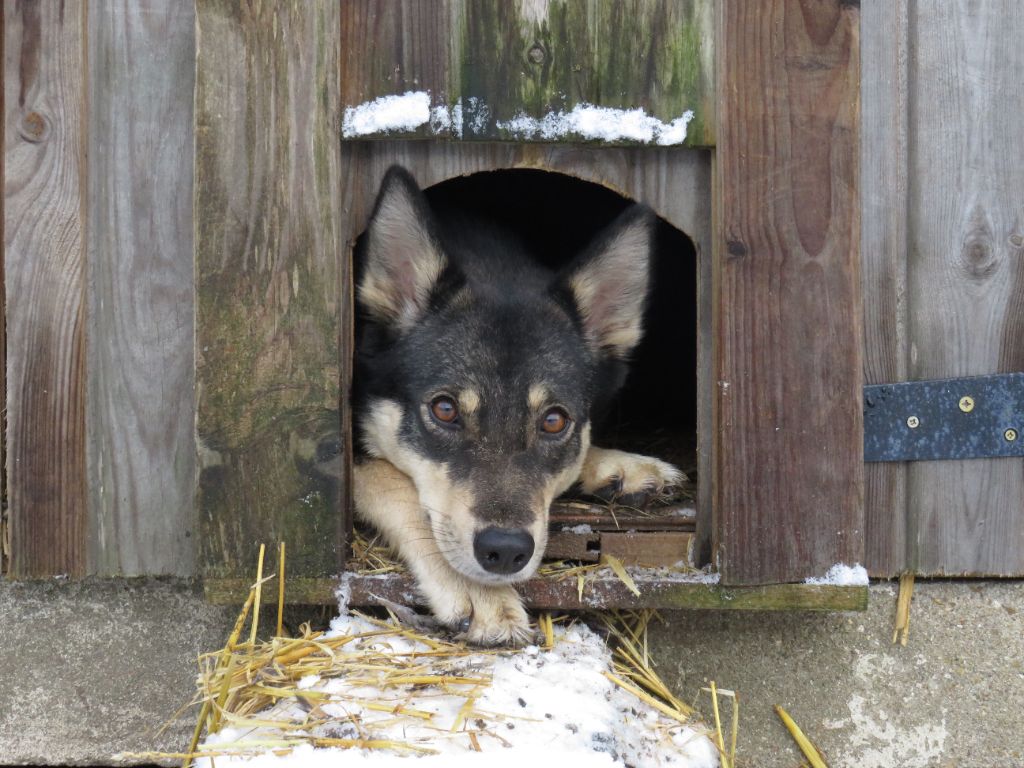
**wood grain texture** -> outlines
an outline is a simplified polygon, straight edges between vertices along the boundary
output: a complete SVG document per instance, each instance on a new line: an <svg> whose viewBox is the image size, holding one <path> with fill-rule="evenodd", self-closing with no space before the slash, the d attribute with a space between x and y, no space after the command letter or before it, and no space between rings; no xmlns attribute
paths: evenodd
<svg viewBox="0 0 1024 768"><path fill-rule="evenodd" d="M898 382L908 379L907 278L908 99L907 74L909 43L908 0L892 0L884 3L863 3L861 12L862 48L861 66L862 128L861 157L862 245L864 313L864 376L866 384ZM865 564L872 576L895 577L911 562L908 551L906 482L907 468L905 463L870 463L865 466Z"/></svg>
<svg viewBox="0 0 1024 768"><path fill-rule="evenodd" d="M710 165L707 153L661 149L597 149L562 145L447 143L412 141L356 142L343 144L341 173L345 214L342 231L350 247L365 228L383 175L392 164L401 164L410 170L423 188L458 176L504 168L530 168L562 173L604 186L624 196L648 204L661 217L691 238L696 248L699 270L710 272L711 213ZM702 356L698 362L698 426L710 422L710 365L701 366ZM702 491L698 504L698 537L710 538L710 495ZM711 317L710 290L699 295L698 317L706 320ZM705 355L710 343L710 322L699 326L699 355ZM699 453L698 477L710 478L710 451Z"/></svg>
<svg viewBox="0 0 1024 768"><path fill-rule="evenodd" d="M910 378L927 379L1024 370L1024 180L1017 161L1024 156L1024 134L1018 116L1024 112L1024 51L1019 34L1024 27L1024 6L1012 0L979 3L966 0L923 0L912 5L913 53L910 70L909 232ZM918 463L909 466L907 483L916 571L928 575L989 574L1024 575L1024 458Z"/></svg>
<svg viewBox="0 0 1024 768"><path fill-rule="evenodd" d="M531 579L519 587L527 607L533 610L553 609L568 610L667 608L676 609L841 611L865 611L868 605L868 587L797 584L728 587L715 584L690 583L657 577L633 575L641 594L637 598L620 579L610 574L587 580L581 600L576 580ZM348 576L346 585L351 595L350 606L380 605L385 600L401 604L415 604L420 600L411 577L399 574L385 574L374 576ZM286 585L286 603L303 605L318 604L336 606L339 579L289 579ZM206 599L213 603L237 605L245 601L252 579L207 580L204 584Z"/></svg>
<svg viewBox="0 0 1024 768"><path fill-rule="evenodd" d="M194 312L192 205L195 20L193 4L146 1L89 3L88 270L88 366L89 572L103 575L193 574L195 565Z"/></svg>
<svg viewBox="0 0 1024 768"><path fill-rule="evenodd" d="M623 109L642 108L667 124L691 109L695 113L686 136L688 146L707 146L713 144L713 3L709 0L632 0L611 3L600 0L517 0L359 0L342 4L342 101L347 107L407 91L430 91L433 106L453 107L461 103L461 118L450 133L466 139L510 139L515 133L497 125L523 114L538 119L552 112L571 110L578 102ZM434 135L424 128L399 135Z"/></svg>
<svg viewBox="0 0 1024 768"><path fill-rule="evenodd" d="M6 311L5 266L5 258L0 253L0 578L8 572L10 552L7 500L7 419L6 413L7 395ZM5 14L0 13L0 62L5 62L4 53L4 24ZM3 196L0 194L0 243L3 243L3 215L4 205ZM4 104L4 89L0 87L0 115L5 115ZM4 152L0 152L0 179L4 179ZM4 124L0 122L0 146L3 146L2 138L6 133Z"/></svg>
<svg viewBox="0 0 1024 768"><path fill-rule="evenodd" d="M342 442L348 431L339 412L343 381L347 380L348 336L342 333L341 317L348 316L348 259L343 258L340 191L347 180L339 172L338 104L339 4L328 0L263 3L205 0L197 5L196 161L197 423L200 446L201 567L206 576L251 575L259 543L287 543L289 573L299 578L339 572L343 557L339 487L316 474L317 449L326 441Z"/></svg>
<svg viewBox="0 0 1024 768"><path fill-rule="evenodd" d="M863 562L862 315L859 258L860 203L858 187L859 85L858 8L838 1L774 0L759 3L721 2L717 37L719 105L716 162L717 201L715 363L718 382L714 492L716 556L724 584L752 584L795 581L824 574L835 562Z"/></svg>
<svg viewBox="0 0 1024 768"><path fill-rule="evenodd" d="M4 226L7 335L8 494L10 503L11 573L16 576L79 575L86 569L84 298L84 148L85 96L82 76L85 66L84 4L45 2L4 2L4 115L5 131Z"/></svg>

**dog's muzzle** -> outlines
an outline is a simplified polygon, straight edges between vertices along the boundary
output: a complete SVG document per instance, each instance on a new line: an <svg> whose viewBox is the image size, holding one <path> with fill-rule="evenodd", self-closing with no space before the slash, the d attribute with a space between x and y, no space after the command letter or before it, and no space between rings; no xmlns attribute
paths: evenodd
<svg viewBox="0 0 1024 768"><path fill-rule="evenodd" d="M533 537L524 529L519 528L513 529L501 528L491 526L477 533L474 538L474 555L481 566L489 573L508 575L519 572L529 563L534 552L535 545Z"/></svg>

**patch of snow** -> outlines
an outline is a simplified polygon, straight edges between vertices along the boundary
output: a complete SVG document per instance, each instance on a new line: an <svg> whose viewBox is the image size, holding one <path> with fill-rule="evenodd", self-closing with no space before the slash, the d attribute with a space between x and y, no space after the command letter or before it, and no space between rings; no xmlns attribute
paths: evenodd
<svg viewBox="0 0 1024 768"><path fill-rule="evenodd" d="M665 123L640 108L624 110L581 103L576 105L568 112L560 111L550 112L540 119L521 113L506 121L500 121L496 124L499 129L506 130L515 138L540 138L547 140L569 135L577 135L583 138L607 141L635 141L643 143L654 143L665 146L682 144L686 138L688 125L695 115L691 109L669 123Z"/></svg>
<svg viewBox="0 0 1024 768"><path fill-rule="evenodd" d="M583 523L573 526L562 526L561 531L566 533L585 534L593 533L592 527L588 524Z"/></svg>
<svg viewBox="0 0 1024 768"><path fill-rule="evenodd" d="M353 647L388 647L398 663L431 664L431 673L484 678L484 684L412 685L379 688L366 680L372 673L350 682L344 677L323 679L307 689L323 692L318 707L335 720L328 725L309 728L315 735L392 740L436 750L436 754L408 757L391 751L327 748L295 745L287 755L271 753L290 733L262 726L225 728L208 738L203 749L231 751L247 742L264 741L266 751L253 755L226 755L197 760L199 768L287 768L334 768L338 766L401 766L405 768L471 768L485 761L489 768L520 768L525 765L563 765L584 768L623 768L627 766L686 768L712 768L719 763L716 749L704 731L672 721L611 682L604 674L612 669L611 655L603 639L583 624L555 627L555 646L549 650L532 646L519 652L472 652L453 658L408 655L431 651L428 646L399 633L382 633L379 627L357 616L342 615L332 621L329 636L373 634L353 640ZM261 723L277 721L305 722L308 715L294 700L283 700L258 716ZM428 719L395 715L402 707L430 714ZM385 707L366 708L361 705L368 701Z"/></svg>
<svg viewBox="0 0 1024 768"><path fill-rule="evenodd" d="M412 131L431 121L430 94L425 91L409 91L401 95L383 96L357 106L345 108L342 127L342 136L347 137L363 136L400 131Z"/></svg>
<svg viewBox="0 0 1024 768"><path fill-rule="evenodd" d="M832 566L824 577L811 577L806 579L804 583L815 585L846 586L865 586L869 584L869 578L866 569L858 563L852 566L840 563Z"/></svg>
<svg viewBox="0 0 1024 768"><path fill-rule="evenodd" d="M671 517L696 518L696 509L693 507L677 507L670 510L667 516Z"/></svg>
<svg viewBox="0 0 1024 768"><path fill-rule="evenodd" d="M337 588L335 591L335 597L339 606L339 613L344 614L348 613L348 607L351 597L351 581L354 575L351 571L345 571L340 577Z"/></svg>
<svg viewBox="0 0 1024 768"><path fill-rule="evenodd" d="M643 108L619 109L579 103L569 111L552 111L539 118L520 113L506 121L498 121L495 125L515 138L552 140L560 137L574 135L585 139L609 141L633 141L671 147L685 143L689 123L694 117L694 110L687 110L680 116L667 123L647 114ZM469 97L464 106L461 99L451 107L443 104L431 106L431 94L426 91L408 91L404 94L383 96L345 109L342 124L342 135L347 138L413 131L425 126L435 135L452 133L462 138L465 115L469 120L468 130L475 135L487 131L491 118L491 111L487 103L477 97Z"/></svg>

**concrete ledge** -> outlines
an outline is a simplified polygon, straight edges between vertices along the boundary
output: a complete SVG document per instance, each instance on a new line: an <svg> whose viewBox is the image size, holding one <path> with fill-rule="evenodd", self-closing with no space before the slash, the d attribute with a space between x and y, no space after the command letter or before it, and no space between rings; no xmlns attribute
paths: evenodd
<svg viewBox="0 0 1024 768"><path fill-rule="evenodd" d="M197 654L222 645L237 615L237 608L207 605L198 586L179 580L134 579L115 581L106 580L26 582L0 581L0 734L0 765L106 765L116 752L179 748L187 742L193 724L183 718L158 737L154 732L190 698L194 689Z"/></svg>
<svg viewBox="0 0 1024 768"><path fill-rule="evenodd" d="M801 762L789 737L774 715L772 704L783 704L826 755L832 768L919 768L992 765L1024 767L1024 582L918 582L911 617L910 644L906 648L890 645L896 588L887 584L871 586L868 611L858 614L702 610L665 612L668 624L652 628L651 648L663 677L688 701L710 680L741 693L740 755L746 766L791 768ZM131 580L67 582L0 583L0 765L107 765L116 752L182 748L191 732L191 716L157 736L155 731L193 692L196 654L219 647L233 624L238 606L208 605L197 585L185 581Z"/></svg>

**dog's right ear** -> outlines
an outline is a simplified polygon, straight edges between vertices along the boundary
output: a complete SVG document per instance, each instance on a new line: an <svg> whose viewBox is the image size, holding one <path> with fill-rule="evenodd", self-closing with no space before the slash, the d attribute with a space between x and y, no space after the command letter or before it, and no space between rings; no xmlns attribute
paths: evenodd
<svg viewBox="0 0 1024 768"><path fill-rule="evenodd" d="M366 244L364 273L358 287L358 300L373 318L403 330L413 325L428 308L432 294L449 264L436 238L434 220L428 203L410 173L400 166L392 166L385 175L366 234Z"/></svg>

